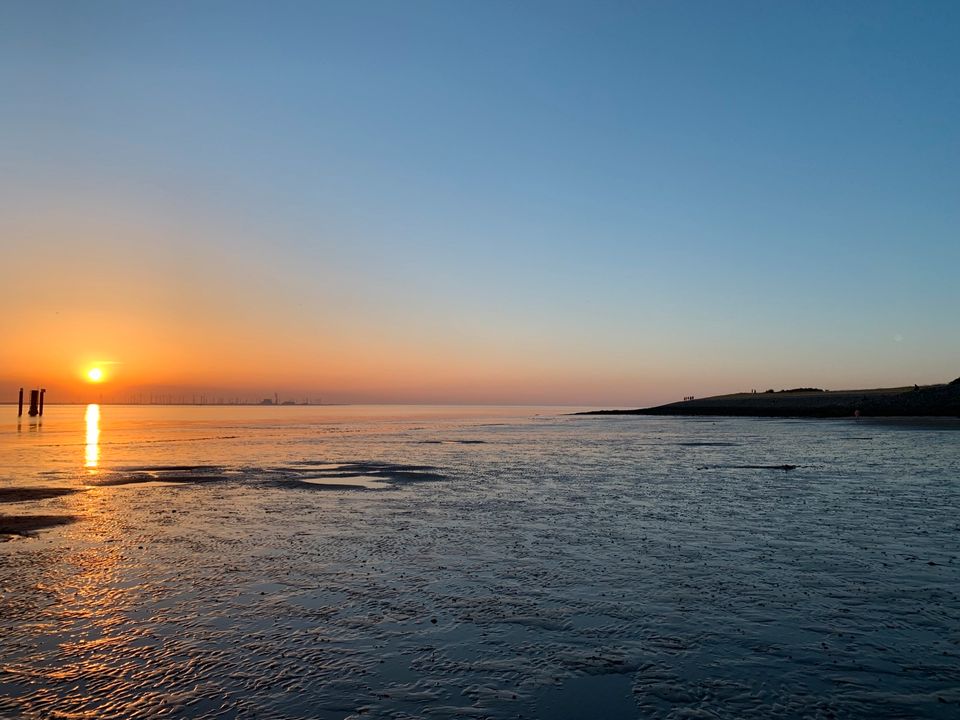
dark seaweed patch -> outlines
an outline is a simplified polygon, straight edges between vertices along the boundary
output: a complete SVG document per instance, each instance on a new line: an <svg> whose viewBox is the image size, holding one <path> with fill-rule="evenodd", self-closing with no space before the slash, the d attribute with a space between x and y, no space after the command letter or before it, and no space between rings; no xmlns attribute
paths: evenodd
<svg viewBox="0 0 960 720"><path fill-rule="evenodd" d="M41 529L68 524L75 522L79 518L71 515L0 515L0 535L27 535Z"/></svg>
<svg viewBox="0 0 960 720"><path fill-rule="evenodd" d="M481 440L422 440L417 442L420 444L459 444L464 445L487 444L487 441Z"/></svg>
<svg viewBox="0 0 960 720"><path fill-rule="evenodd" d="M78 489L52 487L48 488L40 487L28 487L26 488L0 488L0 503L10 503L34 501L67 495L78 492Z"/></svg>
<svg viewBox="0 0 960 720"><path fill-rule="evenodd" d="M770 470L791 471L803 466L787 464L781 464L779 465L720 465L702 466L698 469L704 470L709 469L753 469Z"/></svg>
<svg viewBox="0 0 960 720"><path fill-rule="evenodd" d="M678 446L689 447L730 447L739 446L741 443L727 442L681 442L677 443Z"/></svg>

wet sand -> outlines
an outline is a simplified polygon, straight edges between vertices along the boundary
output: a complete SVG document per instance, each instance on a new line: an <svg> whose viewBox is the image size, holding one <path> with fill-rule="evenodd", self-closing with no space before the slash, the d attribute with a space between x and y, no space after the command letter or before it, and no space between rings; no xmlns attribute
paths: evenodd
<svg viewBox="0 0 960 720"><path fill-rule="evenodd" d="M495 718L846 718L954 718L960 709L960 460L953 431L840 421L622 417L598 424L594 418L553 417L479 428L478 424L356 425L318 437L313 426L281 434L271 425L230 426L244 442L204 448L200 443L146 443L131 433L129 451L111 466L77 470L58 460L31 477L3 477L0 488L71 489L73 493L20 495L9 513L75 517L79 520L0 545L0 716L130 718ZM96 479L166 475L198 481L117 484ZM351 478L388 487L336 488ZM447 442L483 438L483 445Z"/></svg>
<svg viewBox="0 0 960 720"><path fill-rule="evenodd" d="M19 515L0 513L0 541L9 541L15 536L26 536L44 529L75 522L77 518L71 515L52 515L30 514ZM79 489L59 487L0 487L0 504L23 504L31 508L37 501L62 497L81 491Z"/></svg>

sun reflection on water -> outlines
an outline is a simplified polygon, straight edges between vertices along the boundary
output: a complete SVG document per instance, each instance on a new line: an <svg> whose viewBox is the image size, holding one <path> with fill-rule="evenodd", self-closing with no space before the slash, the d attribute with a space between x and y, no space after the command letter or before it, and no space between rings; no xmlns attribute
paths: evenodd
<svg viewBox="0 0 960 720"><path fill-rule="evenodd" d="M88 404L85 416L86 428L85 468L97 468L99 463L99 458L100 454L99 447L100 425L99 427L100 415L100 406L97 404Z"/></svg>

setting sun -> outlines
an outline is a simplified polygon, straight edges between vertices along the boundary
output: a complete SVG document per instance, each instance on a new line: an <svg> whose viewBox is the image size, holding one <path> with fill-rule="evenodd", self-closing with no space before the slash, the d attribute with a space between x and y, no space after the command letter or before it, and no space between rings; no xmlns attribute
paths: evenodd
<svg viewBox="0 0 960 720"><path fill-rule="evenodd" d="M88 370L87 375L88 380L95 383L103 381L104 375L102 369L95 367Z"/></svg>

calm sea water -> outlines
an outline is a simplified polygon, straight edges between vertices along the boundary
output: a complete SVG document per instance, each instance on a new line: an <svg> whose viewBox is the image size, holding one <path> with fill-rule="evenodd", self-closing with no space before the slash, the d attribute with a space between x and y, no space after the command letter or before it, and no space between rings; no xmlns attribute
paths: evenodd
<svg viewBox="0 0 960 720"><path fill-rule="evenodd" d="M0 515L74 516L78 521L0 543L0 717L57 718L791 718L960 717L960 431L948 424L829 421L564 416L558 408L169 408L165 407L49 407L41 425L0 407ZM71 489L71 494L23 501L20 488Z"/></svg>

